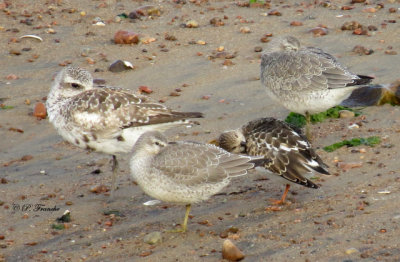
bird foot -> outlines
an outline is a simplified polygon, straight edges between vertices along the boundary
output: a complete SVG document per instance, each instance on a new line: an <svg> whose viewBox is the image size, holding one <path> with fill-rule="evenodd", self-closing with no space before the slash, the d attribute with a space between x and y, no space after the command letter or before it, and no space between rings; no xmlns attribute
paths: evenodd
<svg viewBox="0 0 400 262"><path fill-rule="evenodd" d="M269 206L265 208L265 211L281 211L282 210L282 206Z"/></svg>
<svg viewBox="0 0 400 262"><path fill-rule="evenodd" d="M287 205L290 204L286 201L281 199L277 200L275 199L270 199L270 200L272 204L277 206L280 205Z"/></svg>

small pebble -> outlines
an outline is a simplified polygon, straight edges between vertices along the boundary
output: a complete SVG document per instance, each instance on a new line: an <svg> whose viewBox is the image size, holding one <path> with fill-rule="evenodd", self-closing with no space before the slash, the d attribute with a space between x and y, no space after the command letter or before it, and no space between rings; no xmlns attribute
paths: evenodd
<svg viewBox="0 0 400 262"><path fill-rule="evenodd" d="M222 253L222 257L230 261L238 261L242 260L245 256L242 251L241 251L228 239L227 239L223 242Z"/></svg>
<svg viewBox="0 0 400 262"><path fill-rule="evenodd" d="M100 193L104 193L109 191L109 188L107 186L100 184L101 185L96 185L91 187L90 190L90 192L98 194Z"/></svg>
<svg viewBox="0 0 400 262"><path fill-rule="evenodd" d="M198 22L194 20L189 20L185 25L186 28L198 28L199 26Z"/></svg>
<svg viewBox="0 0 400 262"><path fill-rule="evenodd" d="M292 26L301 26L304 24L302 22L298 21L293 21L289 24Z"/></svg>
<svg viewBox="0 0 400 262"><path fill-rule="evenodd" d="M130 70L134 68L132 64L130 62L119 60L118 60L114 62L109 66L108 70L115 73L122 72L128 70Z"/></svg>
<svg viewBox="0 0 400 262"><path fill-rule="evenodd" d="M258 46L257 46L254 48L254 52L261 52L263 50L262 47Z"/></svg>
<svg viewBox="0 0 400 262"><path fill-rule="evenodd" d="M328 29L326 28L320 27L316 27L311 29L310 28L309 32L314 34L314 36L322 36L327 34L328 33Z"/></svg>
<svg viewBox="0 0 400 262"><path fill-rule="evenodd" d="M251 31L251 29L250 28L245 26L246 27L241 27L240 30L240 32L244 34L252 32Z"/></svg>
<svg viewBox="0 0 400 262"><path fill-rule="evenodd" d="M350 249L346 249L345 253L348 255L352 255L351 254L359 252L356 248L348 248Z"/></svg>
<svg viewBox="0 0 400 262"><path fill-rule="evenodd" d="M114 36L114 43L119 44L138 44L139 42L139 36L137 33L130 31L120 30L116 32Z"/></svg>
<svg viewBox="0 0 400 262"><path fill-rule="evenodd" d="M353 49L352 51L357 54L362 55L369 55L373 53L374 51L371 49L365 48L365 47L360 45L356 45Z"/></svg>
<svg viewBox="0 0 400 262"><path fill-rule="evenodd" d="M281 16L282 14L282 13L276 10L270 10L272 11L268 12L268 15L271 16Z"/></svg>
<svg viewBox="0 0 400 262"><path fill-rule="evenodd" d="M150 88L146 86L140 86L139 88L139 92L149 94L153 92L154 91Z"/></svg>
<svg viewBox="0 0 400 262"><path fill-rule="evenodd" d="M355 113L351 111L347 110L340 110L339 113L340 118L353 118L355 115Z"/></svg>
<svg viewBox="0 0 400 262"><path fill-rule="evenodd" d="M175 96L180 96L181 94L177 92L172 92L171 91L170 96L177 97Z"/></svg>
<svg viewBox="0 0 400 262"><path fill-rule="evenodd" d="M35 106L33 114L34 116L41 119L45 119L47 115L47 113L46 108L44 104L40 102L38 102Z"/></svg>
<svg viewBox="0 0 400 262"><path fill-rule="evenodd" d="M148 244L152 245L163 242L162 241L162 237L161 232L157 231L149 233L145 236L143 241Z"/></svg>

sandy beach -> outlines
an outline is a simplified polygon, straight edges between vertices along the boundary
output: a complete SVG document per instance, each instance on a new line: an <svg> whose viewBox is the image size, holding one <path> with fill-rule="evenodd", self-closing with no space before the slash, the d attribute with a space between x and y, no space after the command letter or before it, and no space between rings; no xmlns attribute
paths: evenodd
<svg viewBox="0 0 400 262"><path fill-rule="evenodd" d="M44 103L55 74L69 63L88 69L97 81L136 92L141 85L152 89L150 96L177 110L202 112L206 116L193 128L180 127L166 132L170 140L190 140L205 143L217 137L222 131L237 128L254 119L268 116L283 119L289 114L288 110L268 98L259 80L261 51L268 48L268 40L283 35L295 35L304 45L319 47L333 55L353 72L375 77L373 84L390 84L399 79L400 58L399 1L324 1L307 2L275 1L249 7L247 2L192 0L150 1L114 0L43 0L31 1L14 0L0 2L0 105L0 261L223 261L221 253L223 240L230 239L245 255L244 261L400 261L400 128L399 107L388 105L363 108L360 117L332 119L311 126L314 137L313 146L329 168L331 176L317 176L314 181L321 186L315 190L292 184L287 203L278 211L272 211L270 199L279 198L285 188L286 180L257 169L235 180L219 194L207 201L193 206L187 232L182 234L165 232L183 219L184 206L162 203L150 206L142 205L150 199L129 175L129 154L119 156L121 168L114 202L107 203L109 192L93 193L101 184L109 187L111 182L111 156L94 152L89 153L65 142L48 121L32 116L35 105L40 102ZM343 147L328 154L323 147L345 139L379 136L382 142L376 146ZM118 30L132 31L139 34L139 44L114 44L113 37ZM110 64L119 59L131 62L135 68L117 73L108 71ZM153 12L150 16L140 10L137 20L124 16L145 5L151 5ZM153 245L144 242L145 235L156 231L161 232L162 241ZM56 221L66 210L70 211L72 221L62 224L64 229L54 228L61 224ZM363 32L341 29L344 24L354 21L362 25ZM352 52L357 44L374 51L368 55ZM30 37L19 38L25 35L38 35L43 41ZM317 36L312 32L323 32L327 35ZM355 123L359 128L348 128Z"/></svg>

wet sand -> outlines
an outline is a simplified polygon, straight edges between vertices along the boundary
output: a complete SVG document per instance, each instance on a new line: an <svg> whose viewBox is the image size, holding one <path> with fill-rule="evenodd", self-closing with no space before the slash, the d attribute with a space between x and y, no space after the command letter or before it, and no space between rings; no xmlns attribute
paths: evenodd
<svg viewBox="0 0 400 262"><path fill-rule="evenodd" d="M231 239L246 255L244 261L400 261L400 213L398 203L400 199L400 153L397 149L400 143L399 108L387 105L362 109L363 115L355 118L328 120L313 126L316 150L330 167L331 176L321 176L316 181L322 186L316 190L293 185L288 197L289 203L276 212L269 210L270 198L279 198L287 181L255 169L247 176L236 179L220 194L203 203L193 206L186 234L165 233L183 218L185 207L164 203L153 206L142 205L149 199L129 176L128 155L121 155L121 172L114 202L108 203L108 193L95 194L89 190L97 185L111 185L111 156L95 153L88 153L64 142L47 120L39 120L32 116L33 107L47 96L54 74L63 68L59 64L69 61L87 69L97 78L106 80L106 84L136 90L143 85L152 88L152 98L166 100L165 104L179 110L204 112L205 116L196 127L174 129L167 133L171 140L193 140L207 143L223 130L236 128L255 118L269 116L284 119L289 112L266 96L259 80L260 53L253 51L255 47L268 48L268 44L260 41L264 34L273 33L272 37L289 34L296 36L303 44L319 47L334 55L354 72L374 76L374 83L389 84L399 78L400 58L385 51L400 52L398 24L390 20L399 21L399 11L390 14L389 8L397 8L400 2L384 1L384 8L368 14L364 8L376 8L377 3L355 5L353 10L341 10L341 6L351 4L340 0L330 7L314 4L297 4L293 1L271 2L270 9L241 7L230 1L203 1L178 4L171 1L35 1L34 6L18 0L8 6L0 4L1 63L0 86L1 103L14 108L0 110L0 206L0 261L220 261L224 237ZM372 147L342 148L330 154L320 149L345 138L381 136L382 144ZM156 6L162 10L161 16L134 21L128 18L115 23L117 15L149 4ZM143 38L152 37L157 40L148 44L116 45L111 40L117 30L129 30L139 33ZM374 25L378 31L369 31L370 36L353 34L339 29L347 21L357 21L365 26ZM107 67L116 59L128 60L135 66L135 70L118 73L108 72ZM232 65L223 66L225 59L208 57L221 45L230 54L237 52ZM70 210L72 220L63 231L51 228L66 210ZM143 242L144 236L154 231L162 231L163 242L152 246ZM307 31L321 24L328 27L328 35L316 37ZM360 56L351 51L358 44L374 50L371 55ZM192 18L199 23L199 28L184 28L180 26ZM36 34L43 38L43 43L33 39L16 39L25 34ZM209 21L216 16L226 24L215 28ZM356 163L359 167L343 170L337 163ZM35 204L40 204L58 211L34 211ZM92 26L97 16L104 21L106 26ZM103 215L106 210L118 210L120 215ZM176 36L176 41L165 41L165 33ZM273 9L281 12L282 16L266 15ZM240 32L240 27L249 27L252 32L245 34ZM177 88L182 89L179 96L168 96ZM238 229L237 233L223 233L232 226ZM303 26L290 26L291 21L301 21ZM347 127L356 122L361 126L353 130ZM201 39L206 45L196 44ZM30 210L20 210L31 205ZM55 33L47 33L50 27Z"/></svg>

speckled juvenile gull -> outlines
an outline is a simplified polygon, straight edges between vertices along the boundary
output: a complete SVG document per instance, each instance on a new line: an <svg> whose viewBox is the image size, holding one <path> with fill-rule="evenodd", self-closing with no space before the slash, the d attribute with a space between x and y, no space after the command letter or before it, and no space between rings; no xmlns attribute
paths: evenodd
<svg viewBox="0 0 400 262"><path fill-rule="evenodd" d="M241 176L246 174L248 169L252 168L254 164L248 162L252 160L251 157L232 154L224 150L213 145L182 141L168 143L166 138L159 131L151 131L142 135L134 145L133 152L130 163L131 173L133 177L146 194L152 197L163 201L184 204L186 204L186 212L181 231L186 231L188 217L192 203L196 203L208 199L228 185L232 177Z"/></svg>
<svg viewBox="0 0 400 262"><path fill-rule="evenodd" d="M159 103L152 100L147 96L132 94L121 89L109 88L97 88L93 86L93 79L90 73L84 69L77 67L67 67L58 73L53 83L46 103L49 120L65 140L79 147L113 155L113 161L112 194L114 190L118 163L115 154L131 152L133 146L140 135L150 130L158 130L162 131L175 126L190 123L185 119L202 117L202 113L194 112L176 112Z"/></svg>
<svg viewBox="0 0 400 262"><path fill-rule="evenodd" d="M238 129L222 133L218 140L218 145L229 152L245 154L251 156L264 156L264 161L263 166L268 170L292 182L311 188L319 188L316 184L304 177L304 175L313 171L328 175L327 167L319 156L315 152L306 138L299 129L279 120L272 118L260 118L250 122ZM288 183L281 200L275 203L283 203L290 186Z"/></svg>
<svg viewBox="0 0 400 262"><path fill-rule="evenodd" d="M301 114L306 115L307 119L309 115L325 111L330 108L339 104L350 96L353 90L359 88L359 85L369 83L372 79L371 77L358 75L351 73L346 67L342 65L331 55L318 48L310 47L302 47L297 38L290 36L274 39L267 50L263 52L261 59L261 80L266 89L269 96L291 111Z"/></svg>

